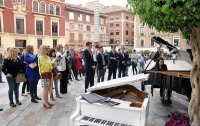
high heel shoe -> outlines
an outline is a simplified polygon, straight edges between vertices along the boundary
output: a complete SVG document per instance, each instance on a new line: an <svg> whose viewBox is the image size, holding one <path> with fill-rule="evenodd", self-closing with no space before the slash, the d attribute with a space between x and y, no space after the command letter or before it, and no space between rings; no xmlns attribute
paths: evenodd
<svg viewBox="0 0 200 126"><path fill-rule="evenodd" d="M54 106L54 104L47 103L49 104L47 105Z"/></svg>
<svg viewBox="0 0 200 126"><path fill-rule="evenodd" d="M49 109L53 108L51 106L47 106L47 105L43 103L43 107Z"/></svg>

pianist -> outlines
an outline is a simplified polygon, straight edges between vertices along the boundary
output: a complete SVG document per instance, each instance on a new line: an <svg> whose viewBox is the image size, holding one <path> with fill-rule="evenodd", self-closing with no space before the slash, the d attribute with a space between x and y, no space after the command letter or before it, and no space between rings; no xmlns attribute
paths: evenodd
<svg viewBox="0 0 200 126"><path fill-rule="evenodd" d="M152 88L159 86L160 88L160 96L162 100L164 96L164 94L163 96L164 92L165 88L164 88L161 86L162 80L163 75L161 74L156 74L155 72L155 75L153 79L154 80L153 83ZM158 58L156 62L156 65L150 70L163 71L167 71L167 66L168 65L164 64L164 59L162 58ZM170 89L166 89L167 91L167 99L169 100L171 96L171 90Z"/></svg>

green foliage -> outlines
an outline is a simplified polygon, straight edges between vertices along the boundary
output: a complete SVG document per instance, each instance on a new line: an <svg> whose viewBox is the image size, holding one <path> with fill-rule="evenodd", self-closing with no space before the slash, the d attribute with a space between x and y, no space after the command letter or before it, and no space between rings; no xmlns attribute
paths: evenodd
<svg viewBox="0 0 200 126"><path fill-rule="evenodd" d="M196 27L200 27L200 0L127 0L128 2L127 6L133 13L138 14L143 24L147 24L150 27L155 27L158 31L169 32L174 32L181 31L185 38L188 39L190 34L191 28Z"/></svg>
<svg viewBox="0 0 200 126"><path fill-rule="evenodd" d="M127 49L128 54L132 53L132 49L130 48Z"/></svg>
<svg viewBox="0 0 200 126"><path fill-rule="evenodd" d="M148 50L144 50L144 54L147 55L151 54L150 53L150 51Z"/></svg>

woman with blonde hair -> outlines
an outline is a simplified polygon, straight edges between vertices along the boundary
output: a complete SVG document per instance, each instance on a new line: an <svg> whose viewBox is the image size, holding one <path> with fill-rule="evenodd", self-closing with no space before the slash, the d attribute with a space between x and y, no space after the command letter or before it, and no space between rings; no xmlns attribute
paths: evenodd
<svg viewBox="0 0 200 126"><path fill-rule="evenodd" d="M39 53L38 62L39 71L41 79L41 83L43 88L43 98L44 102L43 104L44 108L51 109L53 105L48 102L48 91L50 84L50 82L52 78L52 71L53 67L50 59L48 55L47 57L48 49L46 45L41 45L39 49Z"/></svg>
<svg viewBox="0 0 200 126"><path fill-rule="evenodd" d="M9 87L8 94L11 108L12 107L16 107L16 105L17 103L17 105L21 105L21 102L19 100L19 86L20 84L16 82L16 77L18 73L23 72L21 68L24 67L25 67L25 63L22 62L18 56L18 50L15 48L10 48L8 52L8 56L4 61L3 65L2 70L5 75L6 76ZM16 104L15 104L13 100L13 91L15 94L15 96Z"/></svg>

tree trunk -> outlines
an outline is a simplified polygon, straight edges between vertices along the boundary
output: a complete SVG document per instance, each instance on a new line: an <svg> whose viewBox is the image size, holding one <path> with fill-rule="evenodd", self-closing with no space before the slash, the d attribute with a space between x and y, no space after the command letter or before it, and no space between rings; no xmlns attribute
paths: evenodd
<svg viewBox="0 0 200 126"><path fill-rule="evenodd" d="M200 27L193 27L190 36L190 45L192 50L193 60L193 64L192 69L190 74L190 78L192 90L191 99L189 104L188 113L190 117L192 126L200 126Z"/></svg>

